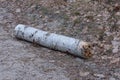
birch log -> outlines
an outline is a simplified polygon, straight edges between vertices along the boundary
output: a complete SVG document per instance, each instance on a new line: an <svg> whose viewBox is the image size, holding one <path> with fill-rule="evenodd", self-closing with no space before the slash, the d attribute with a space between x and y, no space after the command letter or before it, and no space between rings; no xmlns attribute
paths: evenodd
<svg viewBox="0 0 120 80"><path fill-rule="evenodd" d="M82 41L78 39L76 39L69 37L61 35L55 34L56 33L51 33L44 31L33 28L22 24L18 24L15 28L15 36L20 39L27 40L27 41L34 42L46 47L57 50L64 52L67 52L80 57L87 58L91 57L92 55L91 51L90 44L89 44L86 42Z"/></svg>

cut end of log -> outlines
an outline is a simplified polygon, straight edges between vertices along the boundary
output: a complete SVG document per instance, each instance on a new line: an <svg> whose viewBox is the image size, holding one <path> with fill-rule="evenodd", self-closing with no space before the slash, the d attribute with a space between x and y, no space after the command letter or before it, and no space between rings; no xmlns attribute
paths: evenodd
<svg viewBox="0 0 120 80"><path fill-rule="evenodd" d="M91 48L92 49L91 45L90 44L90 43L82 41L80 41L78 48L78 49L82 49L83 57L85 58L89 58L93 56Z"/></svg>

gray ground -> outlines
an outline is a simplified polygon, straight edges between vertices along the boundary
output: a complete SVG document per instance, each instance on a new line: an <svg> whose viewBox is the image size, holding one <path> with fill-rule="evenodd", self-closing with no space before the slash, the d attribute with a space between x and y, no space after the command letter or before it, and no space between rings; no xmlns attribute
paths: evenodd
<svg viewBox="0 0 120 80"><path fill-rule="evenodd" d="M63 2L59 0L56 0L56 2L51 2L54 0L0 0L0 80L120 80L120 11L119 0L80 0L80 2L71 3L69 2ZM93 45L93 52L94 56L92 58L88 59L87 60L72 56L68 54L48 49L40 46L36 44L31 43L16 39L14 36L14 30L15 26L20 23L33 26L36 28L52 32L69 36L91 42Z"/></svg>

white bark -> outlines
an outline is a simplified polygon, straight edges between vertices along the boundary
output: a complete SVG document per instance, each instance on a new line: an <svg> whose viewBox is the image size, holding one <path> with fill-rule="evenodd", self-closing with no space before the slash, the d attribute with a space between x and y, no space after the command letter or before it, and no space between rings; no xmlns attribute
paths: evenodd
<svg viewBox="0 0 120 80"><path fill-rule="evenodd" d="M28 41L37 43L43 46L57 50L60 50L61 51L70 53L74 55L86 58L88 58L92 56L91 51L89 46L90 46L88 43L81 41L80 40L69 37L56 34L47 32L45 31L40 30L30 27L29 27L25 25L20 24L16 26L15 31L15 36L18 38L23 39Z"/></svg>

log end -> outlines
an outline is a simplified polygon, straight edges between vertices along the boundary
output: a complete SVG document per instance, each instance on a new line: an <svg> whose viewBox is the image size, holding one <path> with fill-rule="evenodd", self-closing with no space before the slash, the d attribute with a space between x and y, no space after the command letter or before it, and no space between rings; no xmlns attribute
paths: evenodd
<svg viewBox="0 0 120 80"><path fill-rule="evenodd" d="M85 58L89 58L93 56L92 51L92 47L90 43L82 41L80 41L79 46L78 45L79 49L82 49L82 56Z"/></svg>

